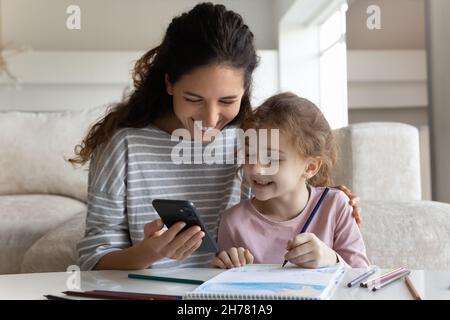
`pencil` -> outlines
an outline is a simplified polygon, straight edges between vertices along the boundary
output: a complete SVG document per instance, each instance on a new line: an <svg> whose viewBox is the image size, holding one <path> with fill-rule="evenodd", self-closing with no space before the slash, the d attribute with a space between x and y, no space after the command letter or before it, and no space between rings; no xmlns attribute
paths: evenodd
<svg viewBox="0 0 450 320"><path fill-rule="evenodd" d="M151 294L140 293L126 292L120 292L100 290L95 290L91 291L64 291L63 293L69 296L83 297L90 298L106 299L123 300L178 300L182 297L169 295Z"/></svg>
<svg viewBox="0 0 450 320"><path fill-rule="evenodd" d="M379 276L369 279L366 281L361 283L360 286L363 287L368 287L368 284L376 281L386 277L400 271L401 270L405 268L401 267L396 269L395 269L385 273Z"/></svg>
<svg viewBox="0 0 450 320"><path fill-rule="evenodd" d="M380 289L393 282L406 276L410 274L410 270L405 270L400 273L396 275L391 278L384 281L377 285L372 288L372 291L375 291Z"/></svg>
<svg viewBox="0 0 450 320"><path fill-rule="evenodd" d="M165 277L148 275L136 274L128 274L128 278L136 279L140 279L158 281L172 282L179 283L192 284L196 285L200 285L204 283L204 281L200 280L189 279L177 278Z"/></svg>
<svg viewBox="0 0 450 320"><path fill-rule="evenodd" d="M306 232L306 231L308 227L315 215L329 190L329 188L325 188L321 196L313 210L308 218L308 219L300 232L300 234ZM284 261L281 267L284 267L287 263L289 261L285 260Z"/></svg>
<svg viewBox="0 0 450 320"><path fill-rule="evenodd" d="M350 288L366 279L376 272L378 269L378 267L374 267L369 270L348 283L347 286Z"/></svg>
<svg viewBox="0 0 450 320"><path fill-rule="evenodd" d="M417 291L409 275L408 274L405 278L405 282L408 289L415 300L422 300L421 297Z"/></svg>
<svg viewBox="0 0 450 320"><path fill-rule="evenodd" d="M72 299L61 297L53 295L44 295L44 297L48 300L72 300Z"/></svg>
<svg viewBox="0 0 450 320"><path fill-rule="evenodd" d="M395 271L392 272L386 275L385 275L378 279L374 279L374 280L367 283L367 288L371 290L372 288L385 282L390 280L391 279L396 277L400 274L408 270L405 268L400 268L399 270Z"/></svg>

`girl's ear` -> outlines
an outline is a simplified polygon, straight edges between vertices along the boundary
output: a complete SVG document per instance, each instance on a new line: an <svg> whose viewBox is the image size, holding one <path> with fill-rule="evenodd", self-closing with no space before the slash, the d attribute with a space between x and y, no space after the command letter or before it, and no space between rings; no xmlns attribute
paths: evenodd
<svg viewBox="0 0 450 320"><path fill-rule="evenodd" d="M168 75L166 73L165 76L165 83L167 94L172 95L173 95L173 86L169 79Z"/></svg>
<svg viewBox="0 0 450 320"><path fill-rule="evenodd" d="M322 164L322 159L319 157L312 157L308 159L307 164L304 175L307 180L310 179L315 176L320 169L320 168Z"/></svg>

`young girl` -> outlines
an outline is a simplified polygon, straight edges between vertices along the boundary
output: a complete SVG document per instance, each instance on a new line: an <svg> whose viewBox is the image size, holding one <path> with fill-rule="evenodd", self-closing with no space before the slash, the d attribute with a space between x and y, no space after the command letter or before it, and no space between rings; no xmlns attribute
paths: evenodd
<svg viewBox="0 0 450 320"><path fill-rule="evenodd" d="M369 265L362 236L355 220L352 216L352 208L348 203L348 199L342 191L324 187L331 184L331 171L336 159L336 149L330 126L321 112L313 103L290 93L283 93L270 98L243 122L243 129L279 129L279 146L268 146L272 153L270 161L278 162L278 171L274 174L265 174L268 164L262 165L259 160L254 164L248 164L248 146L246 146L246 160L243 166L244 179L250 184L254 197L243 201L225 211L222 215L218 232L218 241L220 252L211 263L216 267L229 268L241 266L247 263L282 263L286 260L300 267L316 268L341 262L352 267L365 267ZM305 231L300 233L315 207L316 211ZM258 142L258 154L262 151Z"/></svg>

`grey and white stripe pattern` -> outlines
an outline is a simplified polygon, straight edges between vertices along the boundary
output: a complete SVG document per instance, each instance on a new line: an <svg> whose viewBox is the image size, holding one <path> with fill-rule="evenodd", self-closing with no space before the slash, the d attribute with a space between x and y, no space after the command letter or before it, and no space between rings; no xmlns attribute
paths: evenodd
<svg viewBox="0 0 450 320"><path fill-rule="evenodd" d="M143 229L145 224L159 217L150 203L156 198L189 200L194 203L210 231L216 235L219 215L222 211L238 203L241 199L248 198L250 192L241 184L241 179L237 174L237 164L174 164L171 159L172 148L180 142L172 140L169 134L149 124L146 128L126 128L118 130L107 144L96 149L90 162L88 181L88 206L85 237L77 243L77 249L79 256L79 264L82 270L92 270L101 257L110 252L129 247L143 239ZM212 254L195 253L182 262L164 258L152 267L185 267L206 266L212 258ZM222 143L224 156L230 152L235 153L236 139L236 128L229 127L222 130L222 137L215 143ZM193 156L196 147L204 151L204 147L187 142Z"/></svg>

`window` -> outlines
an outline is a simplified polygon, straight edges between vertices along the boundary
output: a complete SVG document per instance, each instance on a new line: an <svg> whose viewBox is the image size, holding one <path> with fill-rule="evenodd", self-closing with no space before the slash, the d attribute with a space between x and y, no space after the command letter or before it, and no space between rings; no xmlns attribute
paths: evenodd
<svg viewBox="0 0 450 320"><path fill-rule="evenodd" d="M347 87L347 81L346 34L346 18L347 4L343 4L326 19L323 23L319 24L319 43L320 95L320 106L332 128L342 127L348 124Z"/></svg>

